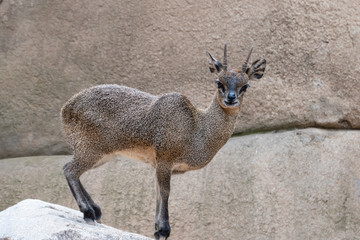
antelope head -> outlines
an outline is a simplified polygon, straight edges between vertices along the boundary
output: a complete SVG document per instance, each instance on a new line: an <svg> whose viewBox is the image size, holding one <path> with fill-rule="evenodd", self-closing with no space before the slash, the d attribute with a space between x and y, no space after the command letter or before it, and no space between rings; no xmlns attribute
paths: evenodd
<svg viewBox="0 0 360 240"><path fill-rule="evenodd" d="M227 109L232 109L239 108L244 94L249 86L249 80L254 79L260 79L263 75L265 70L266 64L266 59L259 59L255 61L249 66L248 63L252 52L252 48L241 68L233 69L228 71L227 60L227 46L225 43L224 50L224 58L223 63L214 58L209 52L206 52L207 57L210 71L217 74L217 78L215 82L217 86L218 90L217 95L218 100L221 107Z"/></svg>

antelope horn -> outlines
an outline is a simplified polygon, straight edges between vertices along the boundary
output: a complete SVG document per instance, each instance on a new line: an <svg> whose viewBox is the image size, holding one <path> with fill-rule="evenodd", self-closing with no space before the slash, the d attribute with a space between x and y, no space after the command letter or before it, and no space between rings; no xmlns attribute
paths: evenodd
<svg viewBox="0 0 360 240"><path fill-rule="evenodd" d="M227 69L227 45L225 42L224 47L224 55L223 66L223 70L226 71Z"/></svg>
<svg viewBox="0 0 360 240"><path fill-rule="evenodd" d="M245 73L247 68L248 62L250 58L253 48L252 47L247 57L245 62L244 63L242 67L242 72Z"/></svg>

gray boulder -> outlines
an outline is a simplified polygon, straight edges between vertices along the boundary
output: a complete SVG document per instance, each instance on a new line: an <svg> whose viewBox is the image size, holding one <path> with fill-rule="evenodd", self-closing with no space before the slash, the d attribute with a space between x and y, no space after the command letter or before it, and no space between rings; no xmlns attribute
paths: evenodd
<svg viewBox="0 0 360 240"><path fill-rule="evenodd" d="M123 240L149 240L151 239L137 234L124 232L120 230L102 224L88 225L82 218L82 214L78 211L58 205L32 199L27 199L1 212L0 213L0 239L5 239L18 240L22 239L53 240L65 240L69 239L86 240L92 239Z"/></svg>

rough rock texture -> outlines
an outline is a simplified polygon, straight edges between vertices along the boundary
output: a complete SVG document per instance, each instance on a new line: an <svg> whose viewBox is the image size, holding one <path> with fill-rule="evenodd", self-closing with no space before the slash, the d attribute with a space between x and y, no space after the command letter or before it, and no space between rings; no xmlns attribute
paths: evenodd
<svg viewBox="0 0 360 240"><path fill-rule="evenodd" d="M307 240L328 239L336 240L345 239L360 240L360 131L306 129L235 137L225 145L208 166L201 170L191 172L173 177L169 206L172 231L171 240L240 239L258 240L275 239ZM102 208L104 214L103 223L114 227L152 237L155 206L154 173L151 167L140 162L119 158L84 174L82 180L85 186ZM78 209L60 169L72 157L66 156L35 157L0 160L0 180L1 184L0 209L4 209L25 198L37 198Z"/></svg>
<svg viewBox="0 0 360 240"><path fill-rule="evenodd" d="M0 6L0 157L69 153L62 140L59 123L59 110L66 100L81 89L102 83L119 83L155 94L177 91L184 93L200 107L205 107L212 98L215 78L208 70L204 50L209 50L215 57L222 58L222 47L226 41L229 45L229 63L232 68L241 65L250 48L254 47L253 59L263 57L269 61L265 76L261 81L252 83L246 97L236 129L236 133L288 127L319 126L333 128L360 128L360 122L360 60L360 19L358 2L350 0L338 1L317 0L295 1L258 0L226 1L166 1L162 0L148 1L113 0L103 1L91 1L3 0Z"/></svg>
<svg viewBox="0 0 360 240"><path fill-rule="evenodd" d="M50 240L66 240L70 239L83 240L104 240L150 240L150 238L131 233L127 233L111 227L102 224L96 223L92 225L87 224L82 218L82 214L75 210L58 205L45 202L39 200L27 199L1 212L0 213L0 239L20 240L25 239Z"/></svg>

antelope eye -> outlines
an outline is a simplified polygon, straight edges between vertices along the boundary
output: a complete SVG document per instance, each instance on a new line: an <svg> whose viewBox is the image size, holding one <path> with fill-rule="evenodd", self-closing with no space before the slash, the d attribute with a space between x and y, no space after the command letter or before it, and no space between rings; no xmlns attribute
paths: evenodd
<svg viewBox="0 0 360 240"><path fill-rule="evenodd" d="M218 80L216 82L218 88L224 93L225 92L225 88L223 84Z"/></svg>
<svg viewBox="0 0 360 240"><path fill-rule="evenodd" d="M249 86L249 84L244 85L240 90L239 93L246 92L246 91Z"/></svg>

